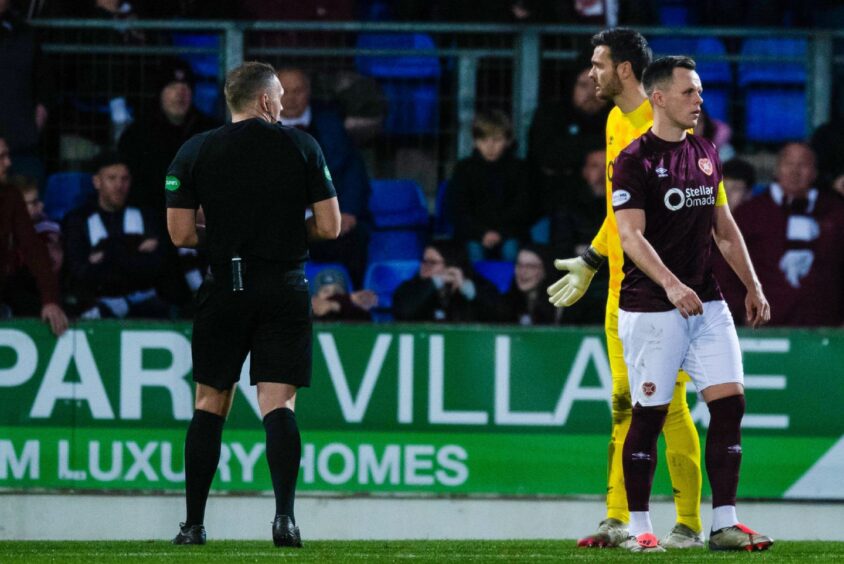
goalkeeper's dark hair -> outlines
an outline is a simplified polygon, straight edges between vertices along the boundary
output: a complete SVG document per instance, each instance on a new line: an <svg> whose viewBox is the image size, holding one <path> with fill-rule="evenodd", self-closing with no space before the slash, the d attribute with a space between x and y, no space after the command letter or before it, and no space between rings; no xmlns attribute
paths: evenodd
<svg viewBox="0 0 844 564"><path fill-rule="evenodd" d="M629 61L633 73L637 80L641 81L645 69L652 61L652 52L645 38L637 31L627 28L612 28L598 33L591 38L591 47L605 46L609 48L611 60L617 65Z"/></svg>
<svg viewBox="0 0 844 564"><path fill-rule="evenodd" d="M227 105L232 112L242 111L248 104L252 102L259 92L269 87L277 75L275 70L270 64L254 61L246 62L229 72L226 78L224 92Z"/></svg>
<svg viewBox="0 0 844 564"><path fill-rule="evenodd" d="M680 68L691 70L696 70L696 64L694 60L686 56L666 56L656 60L647 67L644 73L642 81L643 86L647 95L650 96L657 85L663 83L673 81L673 69Z"/></svg>

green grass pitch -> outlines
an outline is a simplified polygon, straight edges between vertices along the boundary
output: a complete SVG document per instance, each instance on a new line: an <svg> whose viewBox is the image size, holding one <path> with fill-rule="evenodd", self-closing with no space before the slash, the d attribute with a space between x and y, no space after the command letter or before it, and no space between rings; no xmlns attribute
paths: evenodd
<svg viewBox="0 0 844 564"><path fill-rule="evenodd" d="M774 562L844 562L844 542L778 541L771 550L761 553L713 553L700 549L646 555L626 553L617 549L576 549L574 540L462 541L306 541L304 549L275 549L269 541L211 541L203 547L175 547L163 540L112 542L16 541L0 542L0 560L3 564L16 563L80 563L189 562L273 562L284 561L307 562L477 562L598 561L602 562L631 561L638 559L695 562L769 561Z"/></svg>

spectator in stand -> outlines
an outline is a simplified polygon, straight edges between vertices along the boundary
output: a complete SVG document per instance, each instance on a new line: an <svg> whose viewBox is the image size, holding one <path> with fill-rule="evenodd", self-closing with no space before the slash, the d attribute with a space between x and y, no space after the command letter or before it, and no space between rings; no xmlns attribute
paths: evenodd
<svg viewBox="0 0 844 564"><path fill-rule="evenodd" d="M5 140L9 147L16 171L36 178L39 184L43 184L44 174L43 164L38 154L39 137L47 122L49 108L53 99L54 88L34 32L21 15L12 9L10 0L0 0L0 86L0 131L5 132Z"/></svg>
<svg viewBox="0 0 844 564"><path fill-rule="evenodd" d="M190 66L181 60L173 59L165 63L156 80L156 90L159 94L159 104L155 111L144 119L133 122L125 131L119 141L118 148L128 164L132 180L132 187L129 197L129 205L149 208L159 213L163 222L166 210L163 183L170 163L183 143L196 134L223 125L219 122L201 113L193 104L193 90L194 78Z"/></svg>
<svg viewBox="0 0 844 564"><path fill-rule="evenodd" d="M347 267L355 285L360 285L365 269L368 243L372 222L368 206L371 189L363 159L345 129L342 114L334 108L311 101L311 87L309 78L302 69L288 68L277 71L283 89L281 121L284 125L299 128L313 136L322 148L338 196L342 223L340 236L336 240L311 243L310 250L311 259L318 262L338 262Z"/></svg>
<svg viewBox="0 0 844 564"><path fill-rule="evenodd" d="M761 282L772 305L771 324L783 326L840 326L844 320L844 203L837 196L814 187L817 174L815 155L810 145L794 142L785 145L778 154L774 182L765 193L750 199L736 209L735 218L743 234ZM729 287L729 279L719 279L719 283ZM725 294L736 295L728 289ZM741 304L732 304L737 309Z"/></svg>
<svg viewBox="0 0 844 564"><path fill-rule="evenodd" d="M350 320L367 321L371 319L369 311L378 304L377 294L370 290L365 289L350 293L348 283L345 276L341 271L333 269L324 269L317 274L314 283L315 291L311 299L312 308L315 319L322 321Z"/></svg>
<svg viewBox="0 0 844 564"><path fill-rule="evenodd" d="M121 154L128 164L131 177L132 188L129 193L128 205L153 211L158 215L158 222L164 225L166 213L163 184L169 166L182 144L194 135L223 124L200 112L193 104L193 91L194 77L189 65L181 60L173 59L166 62L157 78L156 89L159 94L159 105L152 115L146 119L135 121L124 132L118 145ZM195 249L186 248L176 249L167 236L158 242L162 247L166 264L164 270L169 272L179 270L185 273L184 277L168 277L159 288L163 298L186 308L201 284L204 259Z"/></svg>
<svg viewBox="0 0 844 564"><path fill-rule="evenodd" d="M556 256L574 256L583 254L589 246L595 233L600 229L606 215L606 184L605 177L606 155L603 142L599 141L590 150L589 146L578 149L586 152L578 177L570 181L571 185L567 189L569 196L563 200L558 200L550 210L551 224L550 229L552 253ZM603 323L609 284L609 269L600 269L595 275L585 295L579 301L563 310L563 322L567 324L583 324L598 325Z"/></svg>
<svg viewBox="0 0 844 564"><path fill-rule="evenodd" d="M513 129L509 118L501 110L478 114L475 118L472 129L475 150L471 157L459 161L448 186L455 220L455 239L466 247L470 262L496 258L513 262L522 241L527 239L532 217L532 196L527 164L513 154Z"/></svg>
<svg viewBox="0 0 844 564"><path fill-rule="evenodd" d="M58 336L64 333L68 325L67 317L60 305L60 295L58 278L52 267L47 248L37 235L26 207L19 191L6 185L11 161L9 147L4 138L0 137L0 241L4 241L0 248L0 317L7 317L13 314L12 309L4 303L6 299L6 280L24 264L35 279L40 299L40 318L49 323L52 332Z"/></svg>
<svg viewBox="0 0 844 564"><path fill-rule="evenodd" d="M399 321L456 322L493 322L505 318L504 304L494 285L481 276L476 276L468 262L463 246L447 241L438 241L428 245L424 251L419 273L413 278L402 283L396 290L393 297L393 316Z"/></svg>
<svg viewBox="0 0 844 564"><path fill-rule="evenodd" d="M606 101L597 97L594 82L589 76L590 67L586 66L576 75L570 100L556 101L541 105L534 114L529 133L528 159L538 186L539 198L537 215L545 215L550 210L569 206L573 200L571 186L580 183L580 175L585 156L590 148L603 144L605 135L605 124L610 108Z"/></svg>
<svg viewBox="0 0 844 564"><path fill-rule="evenodd" d="M519 251L515 264L515 272L513 281L509 290L504 296L505 312L504 321L524 326L541 325L554 325L559 324L563 312L548 301L545 288L554 281L547 274L556 272L553 268L552 258L548 248L538 245L527 245Z"/></svg>
<svg viewBox="0 0 844 564"><path fill-rule="evenodd" d="M364 147L382 134L387 111L387 100L379 83L374 79L353 71L337 71L320 75L314 85L314 90L319 92L314 97L321 100L329 100L337 103L344 117L344 126L349 135L358 147Z"/></svg>
<svg viewBox="0 0 844 564"><path fill-rule="evenodd" d="M127 206L131 177L125 160L114 154L107 154L99 161L93 181L98 196L96 200L72 211L65 217L63 230L66 235L65 254L69 271L71 290L77 302L81 317L85 319L138 317L145 318L166 318L170 316L170 306L159 297L155 288L164 273L164 230L158 214L151 209Z"/></svg>

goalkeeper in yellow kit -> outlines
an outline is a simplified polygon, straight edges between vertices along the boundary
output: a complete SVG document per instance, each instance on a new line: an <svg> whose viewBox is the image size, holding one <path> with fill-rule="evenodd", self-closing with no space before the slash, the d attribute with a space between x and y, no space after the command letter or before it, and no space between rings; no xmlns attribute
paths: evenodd
<svg viewBox="0 0 844 564"><path fill-rule="evenodd" d="M607 119L606 134L607 183L607 217L589 249L579 257L555 261L556 268L570 272L548 288L551 302L558 307L569 307L584 295L595 272L608 259L610 271L610 282L605 321L608 352L613 380L612 403L612 432L608 456L607 516L599 525L597 532L578 541L578 546L589 547L616 546L628 538L627 525L629 518L622 466L622 449L630 425L632 414L628 376L618 331L619 294L623 275L622 266L624 257L611 200L612 161L631 142L650 129L653 122L653 110L641 84L642 73L651 60L651 52L644 37L634 30L617 28L597 33L592 39L593 52L590 76L595 83L597 96L615 104ZM699 438L690 414L685 392L688 376L680 371L663 431L667 447L666 456L672 483L677 514L677 524L661 542L666 548L683 548L702 547L700 510L701 480Z"/></svg>

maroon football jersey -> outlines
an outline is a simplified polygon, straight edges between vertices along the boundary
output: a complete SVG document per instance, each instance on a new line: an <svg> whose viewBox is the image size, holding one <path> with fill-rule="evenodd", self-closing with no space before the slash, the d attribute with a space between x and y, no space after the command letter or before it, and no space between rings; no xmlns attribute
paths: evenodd
<svg viewBox="0 0 844 564"><path fill-rule="evenodd" d="M712 272L711 249L715 207L722 178L721 165L714 145L701 137L690 134L681 142L671 142L660 139L649 130L620 153L615 161L612 182L614 212L627 209L643 209L646 217L645 238L653 247L667 268L685 284L694 290L703 302L723 299ZM653 281L625 254L619 308L629 311L643 312L666 311L674 309L663 288Z"/></svg>

